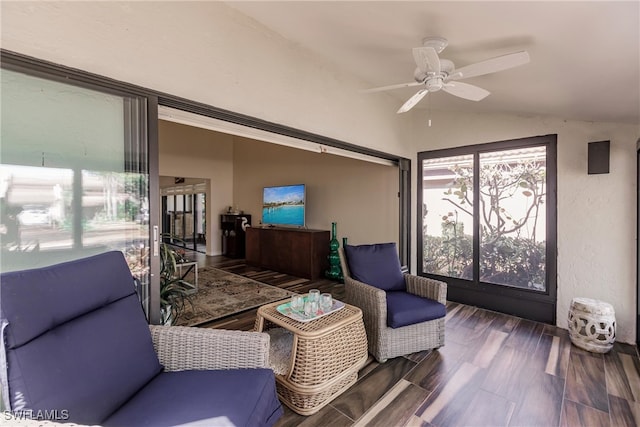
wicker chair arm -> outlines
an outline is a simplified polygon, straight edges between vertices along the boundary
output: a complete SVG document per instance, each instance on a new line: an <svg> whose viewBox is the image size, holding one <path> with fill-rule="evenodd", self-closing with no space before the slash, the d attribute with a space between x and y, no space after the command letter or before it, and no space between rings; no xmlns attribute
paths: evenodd
<svg viewBox="0 0 640 427"><path fill-rule="evenodd" d="M447 285L445 282L425 277L408 274L404 274L407 291L412 294L435 300L446 305Z"/></svg>
<svg viewBox="0 0 640 427"><path fill-rule="evenodd" d="M376 330L381 330L387 327L386 323L387 317L386 295L385 291L356 280L350 277L344 277L345 285L345 298L348 303L359 307L362 311L365 325L375 326Z"/></svg>
<svg viewBox="0 0 640 427"><path fill-rule="evenodd" d="M197 328L193 327L165 326L150 325L150 329L154 346L159 358L160 363L164 365L165 371L173 371L197 369L204 370L248 368L269 368L269 350L270 336L264 333Z"/></svg>

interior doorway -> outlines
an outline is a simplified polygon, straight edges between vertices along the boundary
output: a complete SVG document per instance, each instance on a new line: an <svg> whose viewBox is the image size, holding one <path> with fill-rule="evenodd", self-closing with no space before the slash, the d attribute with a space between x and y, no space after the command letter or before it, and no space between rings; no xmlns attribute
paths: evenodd
<svg viewBox="0 0 640 427"><path fill-rule="evenodd" d="M162 238L163 242L201 253L207 253L206 213L206 190L207 186L206 179L198 178L170 177L160 176L160 187L162 219Z"/></svg>

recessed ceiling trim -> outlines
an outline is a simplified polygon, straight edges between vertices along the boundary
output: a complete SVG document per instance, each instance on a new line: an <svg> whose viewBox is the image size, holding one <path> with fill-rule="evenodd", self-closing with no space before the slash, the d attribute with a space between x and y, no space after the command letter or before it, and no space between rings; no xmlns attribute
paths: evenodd
<svg viewBox="0 0 640 427"><path fill-rule="evenodd" d="M397 163L387 159L384 159L309 141L280 134L202 115L166 106L159 105L158 110L159 119L172 122L230 134L237 136L253 139L276 144L317 153L327 153L383 165L392 166L397 166Z"/></svg>

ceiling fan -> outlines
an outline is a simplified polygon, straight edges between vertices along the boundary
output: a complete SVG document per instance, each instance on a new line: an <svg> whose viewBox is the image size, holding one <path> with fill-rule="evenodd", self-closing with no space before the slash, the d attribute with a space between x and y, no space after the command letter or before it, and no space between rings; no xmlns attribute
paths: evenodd
<svg viewBox="0 0 640 427"><path fill-rule="evenodd" d="M439 58L438 54L442 52L448 44L447 39L440 37L428 37L423 40L423 46L413 48L413 56L417 66L414 75L415 82L404 83L368 89L362 92L369 93L383 91L407 87L424 86L401 106L397 113L404 113L413 108L427 93L442 90L448 93L468 100L479 101L488 96L491 92L477 86L457 81L464 79L487 74L504 70L528 63L530 59L527 51L521 51L492 58L456 69L452 61Z"/></svg>

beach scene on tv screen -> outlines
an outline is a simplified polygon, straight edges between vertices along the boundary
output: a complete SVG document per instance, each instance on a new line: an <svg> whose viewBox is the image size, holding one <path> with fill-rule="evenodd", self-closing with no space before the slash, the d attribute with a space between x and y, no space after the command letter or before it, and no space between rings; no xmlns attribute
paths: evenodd
<svg viewBox="0 0 640 427"><path fill-rule="evenodd" d="M304 213L305 191L304 185L294 185L292 186L268 187L264 188L262 220L263 224L283 225L304 226Z"/></svg>

